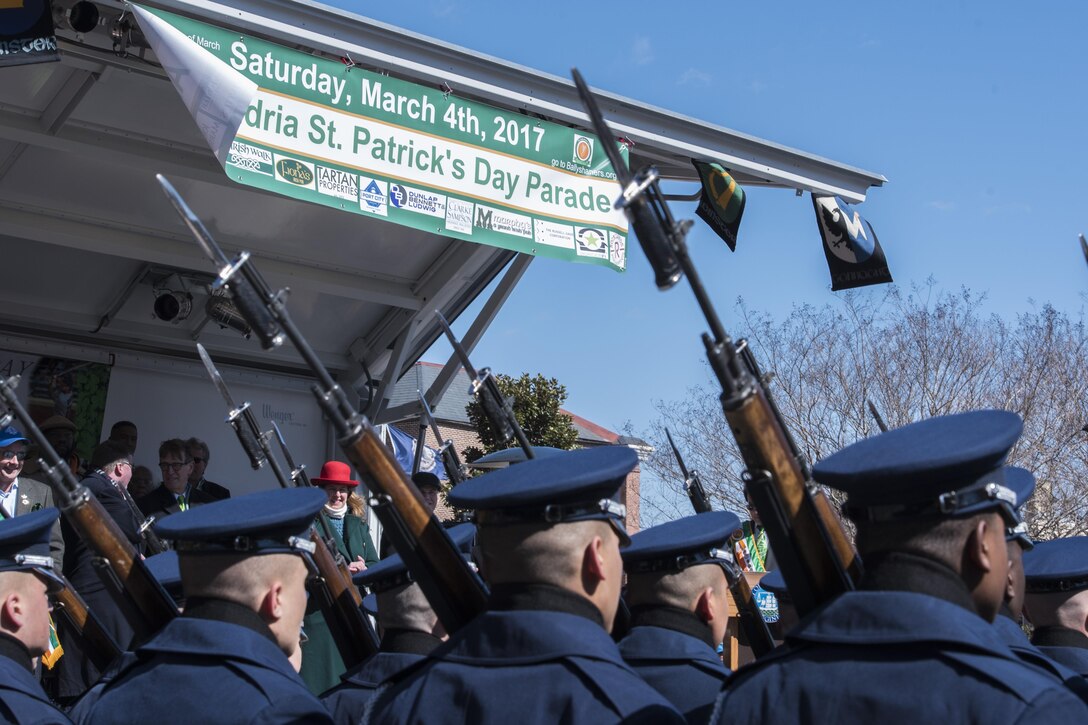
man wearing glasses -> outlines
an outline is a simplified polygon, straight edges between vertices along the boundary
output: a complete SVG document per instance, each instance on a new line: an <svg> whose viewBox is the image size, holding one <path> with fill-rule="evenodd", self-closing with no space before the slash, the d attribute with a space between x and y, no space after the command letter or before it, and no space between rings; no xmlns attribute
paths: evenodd
<svg viewBox="0 0 1088 725"><path fill-rule="evenodd" d="M189 480L194 468L193 460L189 453L189 447L186 441L181 439L170 439L162 443L159 448L159 466L163 481L162 485L136 501L138 506L145 516L153 516L158 520L177 512L214 501L210 495L190 485Z"/></svg>
<svg viewBox="0 0 1088 725"><path fill-rule="evenodd" d="M55 507L51 486L34 479L22 476L27 455L28 441L16 428L9 426L0 431L0 519L13 518L30 512ZM54 560L55 565L59 570L63 561L64 543L59 522L53 525L50 542L50 554Z"/></svg>

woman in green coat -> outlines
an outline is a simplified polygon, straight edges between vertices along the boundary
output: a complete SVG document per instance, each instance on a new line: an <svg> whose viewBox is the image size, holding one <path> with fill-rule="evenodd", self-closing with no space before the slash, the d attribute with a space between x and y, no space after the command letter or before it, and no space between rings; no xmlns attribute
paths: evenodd
<svg viewBox="0 0 1088 725"><path fill-rule="evenodd" d="M324 464L319 477L312 479L314 485L323 488L329 498L324 509L324 515L330 526L337 549L347 562L352 573L362 571L379 560L365 517L365 509L362 499L353 491L360 483L352 478L348 464L330 460ZM313 694L319 694L340 683L340 676L346 668L315 597L311 596L304 621L304 630L308 640L302 644L302 661L300 674Z"/></svg>

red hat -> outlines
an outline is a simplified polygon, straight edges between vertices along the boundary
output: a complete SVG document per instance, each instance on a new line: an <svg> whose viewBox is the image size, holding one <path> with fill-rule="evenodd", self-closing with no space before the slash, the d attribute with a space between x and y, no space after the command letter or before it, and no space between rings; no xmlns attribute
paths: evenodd
<svg viewBox="0 0 1088 725"><path fill-rule="evenodd" d="M319 486L336 485L354 487L359 486L359 481L351 479L351 469L348 464L334 460L327 462L323 465L319 476L312 479L313 484Z"/></svg>

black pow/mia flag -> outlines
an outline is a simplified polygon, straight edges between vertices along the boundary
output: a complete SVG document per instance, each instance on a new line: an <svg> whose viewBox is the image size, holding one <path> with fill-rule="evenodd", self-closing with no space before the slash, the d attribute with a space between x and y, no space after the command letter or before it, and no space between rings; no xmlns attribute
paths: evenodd
<svg viewBox="0 0 1088 725"><path fill-rule="evenodd" d="M886 259L872 226L851 206L836 196L823 196L811 195L831 277L833 291L893 282Z"/></svg>
<svg viewBox="0 0 1088 725"><path fill-rule="evenodd" d="M60 60L54 29L49 0L0 0L0 66L11 66Z"/></svg>

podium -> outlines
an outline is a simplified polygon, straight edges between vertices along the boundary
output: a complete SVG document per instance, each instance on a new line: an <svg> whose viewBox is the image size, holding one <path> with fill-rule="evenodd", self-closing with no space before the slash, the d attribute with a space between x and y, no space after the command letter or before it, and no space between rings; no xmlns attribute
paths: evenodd
<svg viewBox="0 0 1088 725"><path fill-rule="evenodd" d="M727 591L728 615L727 629L724 641L723 663L733 671L755 659L751 649L748 645L740 626L737 607L731 593ZM758 584L766 572L743 572L750 588L754 588ZM783 634L778 623L768 623L769 628L776 644L782 642Z"/></svg>

